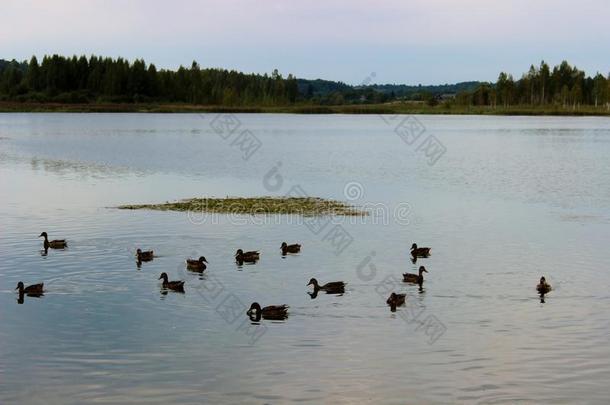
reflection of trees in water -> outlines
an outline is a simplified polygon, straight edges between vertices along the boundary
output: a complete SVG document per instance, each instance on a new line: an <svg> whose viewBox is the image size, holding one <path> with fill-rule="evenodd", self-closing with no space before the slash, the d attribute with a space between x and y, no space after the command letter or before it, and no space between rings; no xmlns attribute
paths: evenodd
<svg viewBox="0 0 610 405"><path fill-rule="evenodd" d="M144 170L135 170L131 168L122 166L112 166L100 164L74 161L59 160L42 158L31 158L30 163L31 168L35 171L43 171L57 174L61 176L70 175L79 175L82 177L105 178L110 177L118 177L131 175L142 176L146 174Z"/></svg>

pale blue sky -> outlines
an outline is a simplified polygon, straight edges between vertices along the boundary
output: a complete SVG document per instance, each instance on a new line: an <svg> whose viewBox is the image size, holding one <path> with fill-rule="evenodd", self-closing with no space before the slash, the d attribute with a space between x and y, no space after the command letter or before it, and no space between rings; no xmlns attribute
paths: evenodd
<svg viewBox="0 0 610 405"><path fill-rule="evenodd" d="M538 64L542 58L553 65L565 59L591 74L610 71L610 5L607 0L523 0L503 1L481 0L411 0L365 1L359 0L289 1L217 0L130 1L108 0L2 0L0 4L0 58L28 59L32 54L99 54L107 56L141 57L161 67L170 68L196 60L204 67L224 67L250 72L271 72L274 68L306 78L324 78L358 84L375 71L378 82L435 84L471 80L495 80L501 69L519 76L533 63Z"/></svg>

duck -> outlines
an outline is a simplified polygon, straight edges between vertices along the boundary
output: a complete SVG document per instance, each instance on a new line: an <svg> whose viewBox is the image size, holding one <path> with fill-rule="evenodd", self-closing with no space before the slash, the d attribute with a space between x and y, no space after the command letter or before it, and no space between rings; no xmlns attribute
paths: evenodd
<svg viewBox="0 0 610 405"><path fill-rule="evenodd" d="M399 306L404 305L406 297L406 294L397 294L393 292L392 292L386 302L389 305Z"/></svg>
<svg viewBox="0 0 610 405"><path fill-rule="evenodd" d="M162 285L163 288L175 291L184 292L184 281L168 281L168 277L166 273L164 272L160 274L159 280L163 280Z"/></svg>
<svg viewBox="0 0 610 405"><path fill-rule="evenodd" d="M341 281L330 282L320 286L318 282L315 278L311 278L307 286L313 285L315 293L320 290L324 291L329 294L340 294L344 293L345 287L345 282Z"/></svg>
<svg viewBox="0 0 610 405"><path fill-rule="evenodd" d="M192 271L201 272L205 271L207 267L206 265L207 261L205 257L203 256L202 256L198 259L186 259L186 263L187 269Z"/></svg>
<svg viewBox="0 0 610 405"><path fill-rule="evenodd" d="M413 243L411 249L411 255L415 257L427 257L431 254L430 253L431 248L427 247L418 247L416 243Z"/></svg>
<svg viewBox="0 0 610 405"><path fill-rule="evenodd" d="M142 251L142 250L138 248L136 252L137 259L139 262L143 262L152 261L154 257L154 254L152 250L148 251Z"/></svg>
<svg viewBox="0 0 610 405"><path fill-rule="evenodd" d="M420 274L407 273L403 273L403 281L406 282L413 283L422 284L424 280L423 276L423 272L429 272L424 268L426 267L420 265L418 273Z"/></svg>
<svg viewBox="0 0 610 405"><path fill-rule="evenodd" d="M258 320L262 317L263 319L274 320L285 320L288 316L288 305L273 305L262 308L258 302L252 303L250 308L247 312L248 316L254 317Z"/></svg>
<svg viewBox="0 0 610 405"><path fill-rule="evenodd" d="M44 290L44 283L30 285L30 286L25 287L23 282L20 281L17 285L16 289L14 290L18 290L20 295L26 294L30 296L38 296L43 294Z"/></svg>
<svg viewBox="0 0 610 405"><path fill-rule="evenodd" d="M245 252L241 249L238 249L235 255L235 258L238 263L241 263L245 262L250 263L254 263L259 260L261 254L257 251L249 251Z"/></svg>
<svg viewBox="0 0 610 405"><path fill-rule="evenodd" d="M552 289L551 285L549 285L546 281L545 276L541 277L539 283L536 288L539 293L543 295L551 291Z"/></svg>
<svg viewBox="0 0 610 405"><path fill-rule="evenodd" d="M299 244L293 244L289 245L285 242L283 242L281 246L282 253L283 257L289 253L296 254L294 253L299 253L301 249L301 245Z"/></svg>
<svg viewBox="0 0 610 405"><path fill-rule="evenodd" d="M48 239L48 235L46 232L42 232L39 236L40 237L44 237L44 246L45 250L49 248L58 249L62 249L66 247L67 247L67 241L65 240L55 240L49 241Z"/></svg>
<svg viewBox="0 0 610 405"><path fill-rule="evenodd" d="M398 294L392 293L386 302L390 306L391 312L396 312L397 307L400 306L404 305L405 301L406 294Z"/></svg>

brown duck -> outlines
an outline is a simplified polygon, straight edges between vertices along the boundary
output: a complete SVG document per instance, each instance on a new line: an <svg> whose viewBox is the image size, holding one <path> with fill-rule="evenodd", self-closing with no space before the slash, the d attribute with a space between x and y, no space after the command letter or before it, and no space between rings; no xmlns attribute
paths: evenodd
<svg viewBox="0 0 610 405"><path fill-rule="evenodd" d="M413 243L411 249L411 255L415 257L427 257L431 254L430 253L431 248L427 247L418 247L416 243Z"/></svg>
<svg viewBox="0 0 610 405"><path fill-rule="evenodd" d="M238 249L235 255L235 258L238 263L244 263L242 262L250 263L254 263L259 260L260 256L260 255L258 251L249 251L245 252L241 249Z"/></svg>
<svg viewBox="0 0 610 405"><path fill-rule="evenodd" d="M540 281L536 288L539 293L541 294L545 294L551 291L552 289L551 285L549 285L546 281L545 276L541 277Z"/></svg>
<svg viewBox="0 0 610 405"><path fill-rule="evenodd" d="M393 292L392 292L390 296L387 300L386 302L390 307L392 312L395 312L397 307L400 306L404 305L406 296L406 294L397 294Z"/></svg>
<svg viewBox="0 0 610 405"><path fill-rule="evenodd" d="M290 253L291 254L299 253L301 249L301 245L299 244L293 244L289 245L285 242L283 242L281 246L282 255L284 256Z"/></svg>
<svg viewBox="0 0 610 405"><path fill-rule="evenodd" d="M320 286L318 282L315 278L311 278L307 286L313 285L314 290L315 292L320 291L324 291L329 294L340 294L344 293L345 287L345 283L342 281L330 282Z"/></svg>
<svg viewBox="0 0 610 405"><path fill-rule="evenodd" d="M168 277L166 273L164 272L160 275L159 280L163 280L162 285L163 288L175 291L184 292L184 281L168 281Z"/></svg>
<svg viewBox="0 0 610 405"><path fill-rule="evenodd" d="M39 236L40 237L44 237L44 248L45 250L49 248L56 249L62 249L66 247L67 247L67 241L65 240L54 240L50 241L48 240L48 236L46 232L42 232Z"/></svg>
<svg viewBox="0 0 610 405"><path fill-rule="evenodd" d="M201 272L205 271L207 267L206 265L207 261L205 257L203 256L202 256L198 259L186 259L186 265L188 270L197 272Z"/></svg>
<svg viewBox="0 0 610 405"><path fill-rule="evenodd" d="M152 250L148 251L142 251L141 249L137 249L136 253L137 259L139 262L143 262L152 261L154 257L154 254Z"/></svg>
<svg viewBox="0 0 610 405"><path fill-rule="evenodd" d="M255 301L247 312L248 316L256 318L256 320L260 320L260 318L271 320L285 320L288 316L288 305L276 305L268 306L261 308L260 304Z"/></svg>
<svg viewBox="0 0 610 405"><path fill-rule="evenodd" d="M44 283L36 284L25 287L23 282L20 281L15 289L18 290L20 295L27 294L25 295L34 296L38 296L43 294L44 290Z"/></svg>
<svg viewBox="0 0 610 405"><path fill-rule="evenodd" d="M419 269L419 274L408 273L404 273L403 276L403 281L406 282L413 283L422 284L424 280L423 276L423 272L428 272L425 268L424 266L420 266Z"/></svg>

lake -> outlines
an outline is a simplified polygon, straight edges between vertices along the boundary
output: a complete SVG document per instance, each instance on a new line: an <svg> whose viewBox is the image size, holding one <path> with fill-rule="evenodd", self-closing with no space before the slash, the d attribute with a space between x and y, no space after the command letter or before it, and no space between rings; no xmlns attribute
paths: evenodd
<svg viewBox="0 0 610 405"><path fill-rule="evenodd" d="M112 403L418 403L606 403L610 392L610 271L610 119L557 117L289 115L259 114L0 114L0 403L59 404ZM163 202L192 197L259 196L303 195L337 199L370 211L368 217L322 218L117 210L119 204ZM286 321L250 321L245 312L253 302L290 305ZM342 280L348 283L344 295L309 295L308 282L312 276L323 282ZM26 296L20 305L14 288L20 280L27 284L45 282L46 294L39 298ZM186 281L184 294L160 291L159 273ZM236 248L262 251L258 264L237 266L233 258ZM205 255L210 265L203 275L186 272L183 259ZM429 269L422 287L403 283L401 273L416 272L420 264ZM68 239L68 249L43 251L39 234L45 230L51 239ZM408 252L412 242L432 247L432 256L412 263ZM407 293L406 305L392 313L384 302L390 291ZM138 267L133 255L136 248L154 249L157 258ZM279 247L283 241L303 244L302 253L282 258ZM554 288L542 303L534 288L543 274Z"/></svg>

